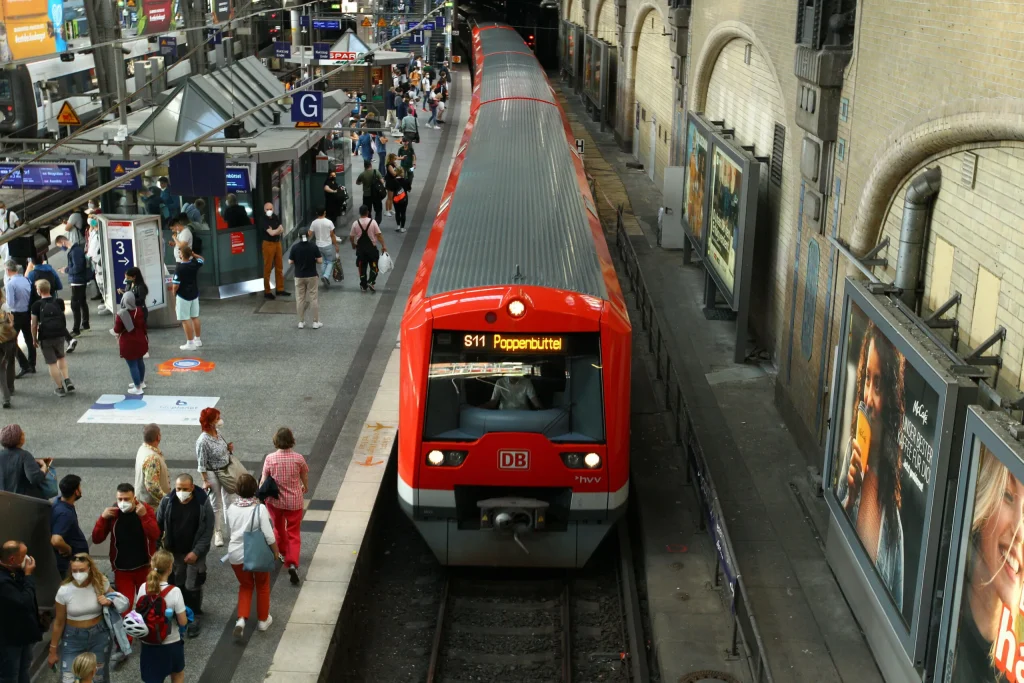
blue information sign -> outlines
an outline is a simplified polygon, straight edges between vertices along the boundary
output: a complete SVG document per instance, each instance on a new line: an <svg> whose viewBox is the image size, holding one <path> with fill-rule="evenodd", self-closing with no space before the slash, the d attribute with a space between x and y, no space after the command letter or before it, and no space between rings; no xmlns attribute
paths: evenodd
<svg viewBox="0 0 1024 683"><path fill-rule="evenodd" d="M313 46L314 59L321 60L330 60L330 53L331 43L314 43Z"/></svg>
<svg viewBox="0 0 1024 683"><path fill-rule="evenodd" d="M341 26L340 20L314 19L312 22L312 28L319 30L340 30Z"/></svg>
<svg viewBox="0 0 1024 683"><path fill-rule="evenodd" d="M170 36L161 36L159 39L159 51L161 55L172 60L176 59L177 47L177 42L176 37Z"/></svg>
<svg viewBox="0 0 1024 683"><path fill-rule="evenodd" d="M414 44L424 44L424 36L422 31L414 31L411 35L411 42Z"/></svg>
<svg viewBox="0 0 1024 683"><path fill-rule="evenodd" d="M442 30L446 23L445 17L441 16L436 16L433 21L436 30Z"/></svg>
<svg viewBox="0 0 1024 683"><path fill-rule="evenodd" d="M229 167L226 170L226 188L228 192L243 193L247 193L251 192L251 188L249 178L249 173L247 168Z"/></svg>
<svg viewBox="0 0 1024 683"><path fill-rule="evenodd" d="M0 184L1 188L28 189L72 190L80 189L80 185L76 165L72 163L29 164L12 174L11 172L19 164L11 163L0 164L0 178L5 178Z"/></svg>
<svg viewBox="0 0 1024 683"><path fill-rule="evenodd" d="M111 175L114 180L140 167L142 161L136 160L110 160ZM118 189L126 190L139 191L143 190L143 183L142 176L138 175L133 178L126 181L118 186Z"/></svg>
<svg viewBox="0 0 1024 683"><path fill-rule="evenodd" d="M307 15L300 15L300 27L309 27L310 23L310 17Z"/></svg>
<svg viewBox="0 0 1024 683"><path fill-rule="evenodd" d="M291 120L297 124L320 123L323 121L323 92L313 90L311 91L303 91L293 95L291 111Z"/></svg>
<svg viewBox="0 0 1024 683"><path fill-rule="evenodd" d="M217 45L222 44L223 34L222 30L214 29L209 29L207 32L207 43Z"/></svg>
<svg viewBox="0 0 1024 683"><path fill-rule="evenodd" d="M419 26L419 30L423 31L426 30L431 30L431 31L435 30L435 23L432 21L423 21Z"/></svg>
<svg viewBox="0 0 1024 683"><path fill-rule="evenodd" d="M279 58L284 58L286 59L291 57L291 43L282 41L275 41L274 46L275 52L275 56Z"/></svg>
<svg viewBox="0 0 1024 683"><path fill-rule="evenodd" d="M134 246L134 229L131 221L121 221L109 220L106 226L108 239L110 243L113 280L115 287L114 297L115 303L120 303L121 294L115 290L123 287L126 271L135 265Z"/></svg>

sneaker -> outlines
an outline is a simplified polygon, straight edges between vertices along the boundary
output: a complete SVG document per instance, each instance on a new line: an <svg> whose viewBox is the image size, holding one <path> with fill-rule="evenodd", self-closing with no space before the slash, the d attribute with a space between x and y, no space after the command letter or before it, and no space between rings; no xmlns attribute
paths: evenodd
<svg viewBox="0 0 1024 683"><path fill-rule="evenodd" d="M313 329L319 329L323 327L323 323L319 322L315 322L311 325Z"/></svg>
<svg viewBox="0 0 1024 683"><path fill-rule="evenodd" d="M190 342L186 342L185 344L179 346L179 349L187 351L191 351L197 348L194 343Z"/></svg>
<svg viewBox="0 0 1024 683"><path fill-rule="evenodd" d="M127 390L127 394L136 395L140 395L144 393L142 389L133 385Z"/></svg>
<svg viewBox="0 0 1024 683"><path fill-rule="evenodd" d="M67 347L67 353L72 353L77 348L78 342L78 338L73 338L70 342Z"/></svg>
<svg viewBox="0 0 1024 683"><path fill-rule="evenodd" d="M267 631L273 623L273 616L268 614L268 618L264 621L259 621L257 627L258 631L263 632Z"/></svg>
<svg viewBox="0 0 1024 683"><path fill-rule="evenodd" d="M4 401L3 402L3 409L9 409L12 407L11 402L12 401L6 400Z"/></svg>
<svg viewBox="0 0 1024 683"><path fill-rule="evenodd" d="M84 331L89 330L91 329L89 324L83 324L80 328Z"/></svg>
<svg viewBox="0 0 1024 683"><path fill-rule="evenodd" d="M143 358L146 359L150 358L150 354L148 351L144 354Z"/></svg>
<svg viewBox="0 0 1024 683"><path fill-rule="evenodd" d="M240 639L243 637L244 631L246 624L246 620L242 618L237 619L237 620L233 630L233 635L236 639Z"/></svg>
<svg viewBox="0 0 1024 683"><path fill-rule="evenodd" d="M401 227L397 229L398 234L399 233L406 233L407 231L407 229L403 227Z"/></svg>
<svg viewBox="0 0 1024 683"><path fill-rule="evenodd" d="M298 329L304 329L305 325L304 322L299 322L298 325Z"/></svg>
<svg viewBox="0 0 1024 683"><path fill-rule="evenodd" d="M53 393L58 396L63 397L67 395L64 388L62 387L55 387Z"/></svg>
<svg viewBox="0 0 1024 683"><path fill-rule="evenodd" d="M195 337L193 340L194 345L198 348L203 346L203 343L199 337Z"/></svg>
<svg viewBox="0 0 1024 683"><path fill-rule="evenodd" d="M327 277L323 276L321 276L321 281L325 288L329 288L330 286L330 281Z"/></svg>
<svg viewBox="0 0 1024 683"><path fill-rule="evenodd" d="M291 565L288 569L291 584L295 585L299 585L300 581L297 570L297 567Z"/></svg>
<svg viewBox="0 0 1024 683"><path fill-rule="evenodd" d="M73 330L69 333L73 338L77 337L81 335L81 331L77 330ZM119 650L118 653L114 653L116 654L120 653L119 652Z"/></svg>
<svg viewBox="0 0 1024 683"><path fill-rule="evenodd" d="M144 381L137 387L143 389L147 388L147 384ZM130 384L128 388L130 389L136 386L135 384Z"/></svg>
<svg viewBox="0 0 1024 683"><path fill-rule="evenodd" d="M70 378L64 379L64 388L68 394L73 393L77 390L76 389L73 383Z"/></svg>
<svg viewBox="0 0 1024 683"><path fill-rule="evenodd" d="M368 288L371 293L375 293L375 284L373 283L368 283Z"/></svg>
<svg viewBox="0 0 1024 683"><path fill-rule="evenodd" d="M216 530L214 533L214 545L217 547L221 547L224 545L224 541L223 536L220 530Z"/></svg>
<svg viewBox="0 0 1024 683"><path fill-rule="evenodd" d="M114 650L116 651L112 653L110 662L113 667L119 667L130 657L130 653L126 654L118 650Z"/></svg>
<svg viewBox="0 0 1024 683"><path fill-rule="evenodd" d="M274 294L270 292L264 292L264 297L269 300L273 300L276 298Z"/></svg>

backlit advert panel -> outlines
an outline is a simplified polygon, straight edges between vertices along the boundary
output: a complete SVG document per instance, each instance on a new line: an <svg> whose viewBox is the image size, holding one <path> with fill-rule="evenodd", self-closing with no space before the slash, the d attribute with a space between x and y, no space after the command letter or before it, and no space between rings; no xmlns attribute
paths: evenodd
<svg viewBox="0 0 1024 683"><path fill-rule="evenodd" d="M956 528L953 547L959 547L959 556L954 555L950 573L951 616L947 616L948 632L944 669L940 679L952 683L1024 683L1024 606L1022 602L1022 565L1024 561L1024 460L1020 445L999 424L1013 421L1007 415L971 408L964 445L966 461L963 465Z"/></svg>

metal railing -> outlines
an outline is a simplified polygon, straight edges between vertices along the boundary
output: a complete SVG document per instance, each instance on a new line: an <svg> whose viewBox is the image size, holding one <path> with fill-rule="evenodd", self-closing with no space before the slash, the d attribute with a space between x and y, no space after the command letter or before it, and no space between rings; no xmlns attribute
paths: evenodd
<svg viewBox="0 0 1024 683"><path fill-rule="evenodd" d="M706 530L711 534L718 558L715 574L715 586L720 587L724 581L729 594L733 619L733 631L730 655L739 657L742 638L754 683L774 683L763 644L744 581L739 571L719 500L701 445L694 431L681 380L668 348L668 343L641 269L636 252L625 230L622 205L616 207L616 248L640 315L641 326L647 337L647 350L654 356L656 377L663 382L665 407L673 414L675 426L674 441L685 449L687 464L687 483L693 484L702 509L699 515L702 530Z"/></svg>

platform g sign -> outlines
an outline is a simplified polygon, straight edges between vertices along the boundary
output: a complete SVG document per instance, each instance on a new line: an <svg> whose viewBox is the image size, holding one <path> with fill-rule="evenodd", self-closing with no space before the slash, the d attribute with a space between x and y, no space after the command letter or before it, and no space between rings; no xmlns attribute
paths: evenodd
<svg viewBox="0 0 1024 683"><path fill-rule="evenodd" d="M319 91L304 91L293 95L291 114L291 120L295 123L297 128L302 127L319 127L323 120L323 93Z"/></svg>

